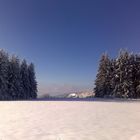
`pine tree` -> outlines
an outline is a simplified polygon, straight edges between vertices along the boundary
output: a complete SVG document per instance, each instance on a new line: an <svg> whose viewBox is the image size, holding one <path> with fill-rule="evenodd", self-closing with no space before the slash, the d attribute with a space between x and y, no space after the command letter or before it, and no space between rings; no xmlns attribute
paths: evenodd
<svg viewBox="0 0 140 140"><path fill-rule="evenodd" d="M130 90L129 92L129 85L127 77L128 79L128 73L129 57L129 53L126 51L122 51L121 49L119 56L116 60L115 71L115 85L116 85L114 89L115 97L123 98L127 98L129 94Z"/></svg>
<svg viewBox="0 0 140 140"><path fill-rule="evenodd" d="M114 98L115 96L114 90L116 85L116 79L115 74L116 76L116 69L115 71L116 67L116 59L112 59L111 61L111 65L109 66L111 66L110 70L111 69L110 74L110 78L109 78L111 87L110 94L109 92L110 97Z"/></svg>
<svg viewBox="0 0 140 140"><path fill-rule="evenodd" d="M32 62L28 67L29 79L29 88L30 92L29 90L30 94L30 98L35 99L37 96L37 84L36 80L34 66Z"/></svg>
<svg viewBox="0 0 140 140"><path fill-rule="evenodd" d="M135 85L135 80L136 74L135 76L136 72L135 66L136 66L135 60L135 56L132 52L130 55L129 53L129 61L127 67L127 74L126 79L128 84L129 90L128 94L128 98L133 98L134 95L136 91L135 88L136 88Z"/></svg>
<svg viewBox="0 0 140 140"><path fill-rule="evenodd" d="M26 60L23 60L21 66L20 74L21 78L21 98L24 99L29 99L30 96L29 85L30 84L29 81L28 66Z"/></svg>
<svg viewBox="0 0 140 140"><path fill-rule="evenodd" d="M15 100L16 99L20 99L20 91L21 93L20 84L21 79L20 76L20 63L18 57L14 56L13 55L9 63L8 72L8 90L9 94L11 97L11 98Z"/></svg>
<svg viewBox="0 0 140 140"><path fill-rule="evenodd" d="M7 80L8 78L8 66L9 62L8 58L8 54L2 50L0 50L0 100L5 100L3 99L8 100L9 100L10 96L8 94Z"/></svg>
<svg viewBox="0 0 140 140"><path fill-rule="evenodd" d="M136 55L135 66L135 74L134 72L135 76L135 89L136 89L135 93L134 98L140 98L140 54L138 54Z"/></svg>
<svg viewBox="0 0 140 140"><path fill-rule="evenodd" d="M102 97L109 96L109 95L111 91L110 77L111 67L111 62L107 54L103 54L100 61L98 72L95 83L95 90L94 88L95 92L95 97Z"/></svg>

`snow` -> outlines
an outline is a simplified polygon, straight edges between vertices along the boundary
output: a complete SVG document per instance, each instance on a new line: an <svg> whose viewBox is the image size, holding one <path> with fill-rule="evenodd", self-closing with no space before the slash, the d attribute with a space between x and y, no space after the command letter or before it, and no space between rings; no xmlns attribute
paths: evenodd
<svg viewBox="0 0 140 140"><path fill-rule="evenodd" d="M77 94L76 93L72 93L68 95L68 99L69 98L73 97L71 98L77 98Z"/></svg>
<svg viewBox="0 0 140 140"><path fill-rule="evenodd" d="M54 101L50 102L46 101L26 101L22 102L0 102L0 140L60 140L140 140L140 102L76 102Z"/></svg>

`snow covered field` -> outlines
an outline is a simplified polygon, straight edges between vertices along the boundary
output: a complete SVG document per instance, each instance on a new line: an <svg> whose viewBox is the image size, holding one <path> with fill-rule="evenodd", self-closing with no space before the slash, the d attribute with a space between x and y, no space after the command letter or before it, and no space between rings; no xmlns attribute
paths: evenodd
<svg viewBox="0 0 140 140"><path fill-rule="evenodd" d="M25 101L23 102L0 102L0 140L140 140L140 103L136 102L92 102L69 102L61 101L63 102L55 101L50 102L46 101Z"/></svg>

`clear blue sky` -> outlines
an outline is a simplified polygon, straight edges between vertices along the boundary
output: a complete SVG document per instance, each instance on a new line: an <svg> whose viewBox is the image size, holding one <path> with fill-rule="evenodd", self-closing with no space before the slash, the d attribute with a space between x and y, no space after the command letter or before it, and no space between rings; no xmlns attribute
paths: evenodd
<svg viewBox="0 0 140 140"><path fill-rule="evenodd" d="M81 90L89 88L92 89L97 70L98 62L100 57L103 52L107 51L111 56L115 56L120 48L128 48L129 51L140 52L140 0L0 0L0 47L8 51L9 53L16 54L22 58L26 58L29 62L33 62L35 64L36 68L37 79L39 84L39 92L48 92L52 93L59 92L64 92L72 90Z"/></svg>

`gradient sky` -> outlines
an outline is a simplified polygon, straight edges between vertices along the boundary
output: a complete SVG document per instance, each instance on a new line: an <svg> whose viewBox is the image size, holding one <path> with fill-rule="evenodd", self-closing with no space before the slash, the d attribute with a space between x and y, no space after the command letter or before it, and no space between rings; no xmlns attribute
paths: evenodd
<svg viewBox="0 0 140 140"><path fill-rule="evenodd" d="M39 86L39 93L63 93L71 91L79 90L92 89L97 71L98 62L100 57L103 52L107 51L112 57L115 56L120 48L128 48L129 51L140 52L140 0L0 0L0 48L3 48L11 54L16 54L22 58L26 58L29 62L33 62L36 67L36 73Z"/></svg>

